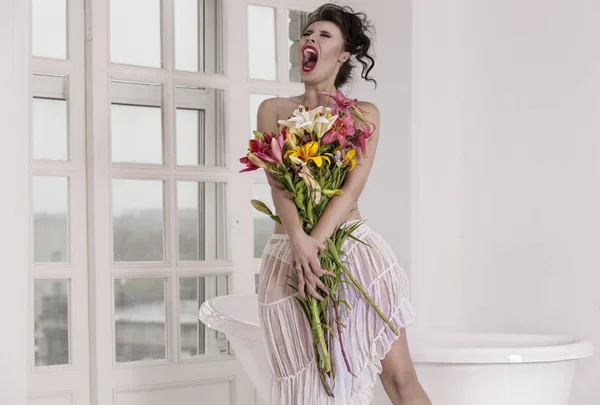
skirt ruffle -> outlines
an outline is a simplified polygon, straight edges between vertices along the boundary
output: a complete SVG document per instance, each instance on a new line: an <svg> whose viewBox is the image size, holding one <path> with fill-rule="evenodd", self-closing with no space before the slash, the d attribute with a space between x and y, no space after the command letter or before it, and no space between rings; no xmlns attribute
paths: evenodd
<svg viewBox="0 0 600 405"><path fill-rule="evenodd" d="M333 351L337 374L333 388L334 397L328 397L322 386L315 361L311 333L308 323L296 298L297 292L288 285L290 275L294 276L289 240L284 235L274 235L265 248L259 283L259 311L267 356L273 377L270 405L367 405L373 400L373 388L382 369L381 364L397 337L354 286L348 286L341 296L350 304L351 310L341 305L340 312L345 326L342 330L344 346L353 374L348 373L337 339ZM369 247L349 239L344 246L348 268L383 312L397 329L406 328L413 320L415 314L409 299L409 285L407 277L389 246L382 237L363 224L355 233L357 237L370 245Z"/></svg>

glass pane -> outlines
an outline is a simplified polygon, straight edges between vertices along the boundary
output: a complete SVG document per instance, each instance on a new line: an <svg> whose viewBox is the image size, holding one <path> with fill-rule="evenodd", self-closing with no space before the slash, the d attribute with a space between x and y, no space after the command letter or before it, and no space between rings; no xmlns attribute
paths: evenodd
<svg viewBox="0 0 600 405"><path fill-rule="evenodd" d="M308 13L300 11L290 10L288 16L288 37L289 59L289 80L292 82L301 82L300 77L300 71L299 66L302 60L298 60L299 56L298 51L298 45L303 33L302 31L308 19Z"/></svg>
<svg viewBox="0 0 600 405"><path fill-rule="evenodd" d="M34 263L46 263L69 262L69 181L67 177L33 176L33 209L34 235Z"/></svg>
<svg viewBox="0 0 600 405"><path fill-rule="evenodd" d="M249 77L252 79L277 80L276 69L276 52L275 29L275 9L271 7L248 5L248 19Z"/></svg>
<svg viewBox="0 0 600 405"><path fill-rule="evenodd" d="M184 261L215 260L226 260L225 206L225 195L226 183L206 182L178 181L177 189L178 221L179 260Z"/></svg>
<svg viewBox="0 0 600 405"><path fill-rule="evenodd" d="M174 5L175 21L175 66L177 70L210 73L222 73L221 53L219 48L221 33L217 28L221 26L217 21L220 2L216 0L177 0Z"/></svg>
<svg viewBox="0 0 600 405"><path fill-rule="evenodd" d="M166 320L165 279L123 279L115 279L114 289L115 293L115 331L116 343L115 347L116 361L120 363L135 361L161 359L166 359Z"/></svg>
<svg viewBox="0 0 600 405"><path fill-rule="evenodd" d="M35 367L70 364L69 347L69 280L36 279L34 283L34 335Z"/></svg>
<svg viewBox="0 0 600 405"><path fill-rule="evenodd" d="M253 221L254 225L254 258L261 258L266 243L272 234L274 229L274 221L266 215L252 208L254 215ZM271 195L271 190L269 184L259 183L253 185L253 198L261 201L267 205L272 212L275 212L274 205Z"/></svg>
<svg viewBox="0 0 600 405"><path fill-rule="evenodd" d="M164 250L164 227L163 182L155 180L140 180L114 179L112 183L113 201L113 236L114 262L138 262L157 261L161 262L165 260Z"/></svg>
<svg viewBox="0 0 600 405"><path fill-rule="evenodd" d="M110 47L111 61L115 63L154 67L161 67L161 0L110 0Z"/></svg>
<svg viewBox="0 0 600 405"><path fill-rule="evenodd" d="M180 354L182 358L189 358L201 355L226 355L230 354L229 347L225 334L221 333L209 328L201 322L198 318L199 309L203 302L217 296L226 295L229 293L228 284L228 276L224 275L218 276L190 277L180 278Z"/></svg>
<svg viewBox="0 0 600 405"><path fill-rule="evenodd" d="M273 95L255 94L250 93L250 112L251 126L250 137L253 138L252 132L257 129L257 115L260 104L265 100L275 97L277 97Z"/></svg>
<svg viewBox="0 0 600 405"><path fill-rule="evenodd" d="M59 59L67 59L67 0L32 0L31 7L32 41L32 55L38 57L43 57Z"/></svg>
<svg viewBox="0 0 600 405"><path fill-rule="evenodd" d="M113 82L111 89L112 93L111 116L111 140L112 162L119 163L139 163L162 164L163 160L162 94L162 86L158 85L139 83ZM128 99L126 103L124 98Z"/></svg>
<svg viewBox="0 0 600 405"><path fill-rule="evenodd" d="M177 165L199 165L219 167L225 167L225 147L224 120L224 92L220 90L190 87L176 87L176 137Z"/></svg>
<svg viewBox="0 0 600 405"><path fill-rule="evenodd" d="M33 159L68 160L68 136L67 101L58 99L40 98L34 97L32 101L32 147Z"/></svg>

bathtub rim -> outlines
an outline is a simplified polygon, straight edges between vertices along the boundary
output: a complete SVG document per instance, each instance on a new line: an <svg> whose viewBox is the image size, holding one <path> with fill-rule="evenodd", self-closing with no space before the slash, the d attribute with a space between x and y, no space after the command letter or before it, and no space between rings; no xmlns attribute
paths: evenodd
<svg viewBox="0 0 600 405"><path fill-rule="evenodd" d="M510 364L537 363L578 360L594 356L594 346L590 341L562 335L476 332L443 332L418 328L420 332L454 336L477 337L496 338L500 341L509 336L514 339L520 337L531 339L538 337L547 340L568 341L568 343L534 346L490 347L431 347L423 348L415 344L410 347L411 357L414 363L473 364ZM212 298L202 304L199 310L199 319L209 327L229 335L233 335L240 339L249 340L260 343L264 342L263 334L258 324L225 316L216 309L215 303L223 299L231 299L232 296L250 298L257 298L257 294L232 294ZM406 329L410 335L411 328Z"/></svg>
<svg viewBox="0 0 600 405"><path fill-rule="evenodd" d="M558 341L568 340L568 343L551 344L535 346L528 346L516 345L509 347L463 347L457 348L429 347L425 348L414 345L410 347L412 361L416 363L476 364L513 364L544 363L579 360L594 356L594 345L589 341L562 335L539 334L495 333L471 332L456 332L454 336L467 336L471 338L481 337L490 338L495 338L501 341L503 337L517 338L517 337L550 339ZM447 333L445 332L429 331L433 333Z"/></svg>

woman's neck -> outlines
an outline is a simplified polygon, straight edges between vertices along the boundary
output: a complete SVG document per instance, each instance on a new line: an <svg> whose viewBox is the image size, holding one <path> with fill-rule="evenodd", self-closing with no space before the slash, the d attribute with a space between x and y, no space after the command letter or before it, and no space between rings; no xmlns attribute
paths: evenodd
<svg viewBox="0 0 600 405"><path fill-rule="evenodd" d="M318 93L324 92L335 95L337 89L331 84L327 84L325 85L310 85L305 86L305 90L304 94L300 97L302 101L301 104L311 109L315 108L318 106L328 106L334 101L325 95Z"/></svg>

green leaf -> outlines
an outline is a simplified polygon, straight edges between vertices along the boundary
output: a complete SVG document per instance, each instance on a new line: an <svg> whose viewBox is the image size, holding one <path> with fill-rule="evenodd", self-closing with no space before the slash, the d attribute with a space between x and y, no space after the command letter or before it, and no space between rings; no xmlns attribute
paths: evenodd
<svg viewBox="0 0 600 405"><path fill-rule="evenodd" d="M326 250L320 254L320 257L323 259L333 260L333 256Z"/></svg>
<svg viewBox="0 0 600 405"><path fill-rule="evenodd" d="M282 224L282 222L279 216L273 215L269 216L276 222L280 224Z"/></svg>
<svg viewBox="0 0 600 405"><path fill-rule="evenodd" d="M258 211L269 216L270 216L274 215L272 211L270 210L266 204L259 200L253 199L251 202L252 206Z"/></svg>
<svg viewBox="0 0 600 405"><path fill-rule="evenodd" d="M344 195L344 192L340 189L336 189L334 190L323 187L322 193L328 197L340 196Z"/></svg>
<svg viewBox="0 0 600 405"><path fill-rule="evenodd" d="M295 199L295 203L298 209L303 210L307 209L306 208L304 204L304 203L303 199L299 196L298 195Z"/></svg>
<svg viewBox="0 0 600 405"><path fill-rule="evenodd" d="M315 223L313 209L312 199L308 198L310 199L307 199L307 205L306 209L309 222L312 226Z"/></svg>
<svg viewBox="0 0 600 405"><path fill-rule="evenodd" d="M265 139L264 135L260 132L256 130L254 130L253 133L255 136L256 137L262 140L263 141L265 141Z"/></svg>
<svg viewBox="0 0 600 405"><path fill-rule="evenodd" d="M318 182L322 190L325 186L325 178L323 177L319 177L319 178Z"/></svg>
<svg viewBox="0 0 600 405"><path fill-rule="evenodd" d="M348 237L368 247L372 248L372 246L365 242L361 240L354 236L355 235L350 234Z"/></svg>
<svg viewBox="0 0 600 405"><path fill-rule="evenodd" d="M343 304L349 309L347 310L351 310L351 308L349 304L344 300L338 300L338 302Z"/></svg>
<svg viewBox="0 0 600 405"><path fill-rule="evenodd" d="M291 191L294 193L296 192L296 187L295 187L291 177L291 175L289 172L285 174L284 178L286 181Z"/></svg>

